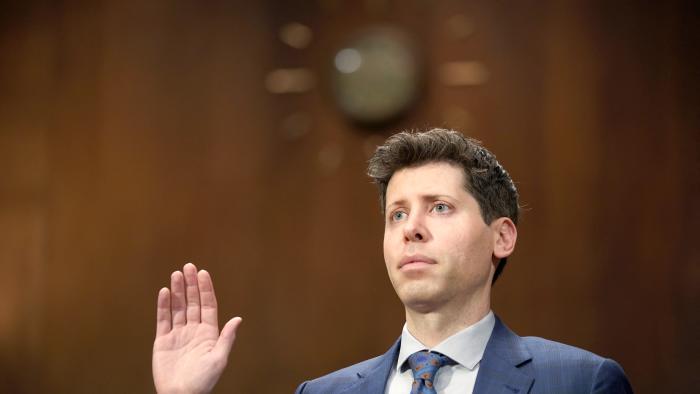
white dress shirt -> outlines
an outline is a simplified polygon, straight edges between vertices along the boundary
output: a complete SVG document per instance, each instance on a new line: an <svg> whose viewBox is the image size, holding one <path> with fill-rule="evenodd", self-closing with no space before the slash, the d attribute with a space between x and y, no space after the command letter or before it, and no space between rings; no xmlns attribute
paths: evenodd
<svg viewBox="0 0 700 394"><path fill-rule="evenodd" d="M455 361L455 365L441 367L436 374L434 381L434 386L438 394L469 394L473 392L479 365L495 324L494 312L490 311L487 315L478 322L452 335L431 349L421 343L410 333L405 324L402 332L400 350L397 360L392 369L385 390L385 394L410 394L413 381L412 369L408 368L402 372L401 367L407 360L410 355L418 351L427 350L438 352L443 354Z"/></svg>

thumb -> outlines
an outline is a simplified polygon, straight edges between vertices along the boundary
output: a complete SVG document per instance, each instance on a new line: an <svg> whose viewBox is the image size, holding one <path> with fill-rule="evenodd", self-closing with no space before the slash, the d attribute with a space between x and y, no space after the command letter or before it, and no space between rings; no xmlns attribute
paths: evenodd
<svg viewBox="0 0 700 394"><path fill-rule="evenodd" d="M236 338L236 333L243 319L239 317L234 317L225 324L217 341L214 347L213 351L223 358L227 358L230 352L234 342Z"/></svg>

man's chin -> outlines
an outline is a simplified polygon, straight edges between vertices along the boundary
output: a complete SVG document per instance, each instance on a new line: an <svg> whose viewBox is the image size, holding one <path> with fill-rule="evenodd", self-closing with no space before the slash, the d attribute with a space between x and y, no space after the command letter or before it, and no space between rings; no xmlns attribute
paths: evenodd
<svg viewBox="0 0 700 394"><path fill-rule="evenodd" d="M417 312L426 313L435 310L440 304L440 297L434 289L422 288L403 288L399 294L399 297L406 308Z"/></svg>

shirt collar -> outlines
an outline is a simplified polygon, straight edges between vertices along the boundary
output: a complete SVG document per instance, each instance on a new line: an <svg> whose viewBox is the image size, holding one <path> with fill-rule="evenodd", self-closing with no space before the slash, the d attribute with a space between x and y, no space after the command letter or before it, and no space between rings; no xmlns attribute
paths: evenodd
<svg viewBox="0 0 700 394"><path fill-rule="evenodd" d="M441 353L449 357L459 364L471 370L477 366L483 356L488 341L495 325L495 318L493 312L489 310L489 313L478 322L470 326L465 328L449 337L430 350L414 337L409 331L405 323L402 332L400 350L396 365L398 374L402 372L402 367L410 355L418 351L425 350L433 351Z"/></svg>

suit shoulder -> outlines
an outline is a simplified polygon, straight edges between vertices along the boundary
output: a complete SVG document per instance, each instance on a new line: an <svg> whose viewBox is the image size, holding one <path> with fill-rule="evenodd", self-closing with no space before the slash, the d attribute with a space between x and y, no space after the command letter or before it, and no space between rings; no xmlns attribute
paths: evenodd
<svg viewBox="0 0 700 394"><path fill-rule="evenodd" d="M367 370L374 368L380 361L383 356L379 356L372 358L335 371L328 374L320 377L314 380L331 379L342 379L348 377L356 378L358 374L360 374Z"/></svg>
<svg viewBox="0 0 700 394"><path fill-rule="evenodd" d="M353 383L366 371L373 369L380 363L382 356L378 356L371 359L366 360L332 372L325 375L303 383L297 390L296 393L321 393L330 392L328 388L336 388L345 386Z"/></svg>
<svg viewBox="0 0 700 394"><path fill-rule="evenodd" d="M541 376L543 375L556 380L559 385L565 382L591 382L585 385L590 385L590 392L599 393L631 393L632 389L622 368L616 361L601 356L589 351L569 345L537 337L521 337L532 356L531 367Z"/></svg>
<svg viewBox="0 0 700 394"><path fill-rule="evenodd" d="M577 347L554 341L538 337L522 337L523 342L534 358L555 359L561 361L569 361L586 362L596 366L602 364L605 360L605 358L594 353Z"/></svg>

